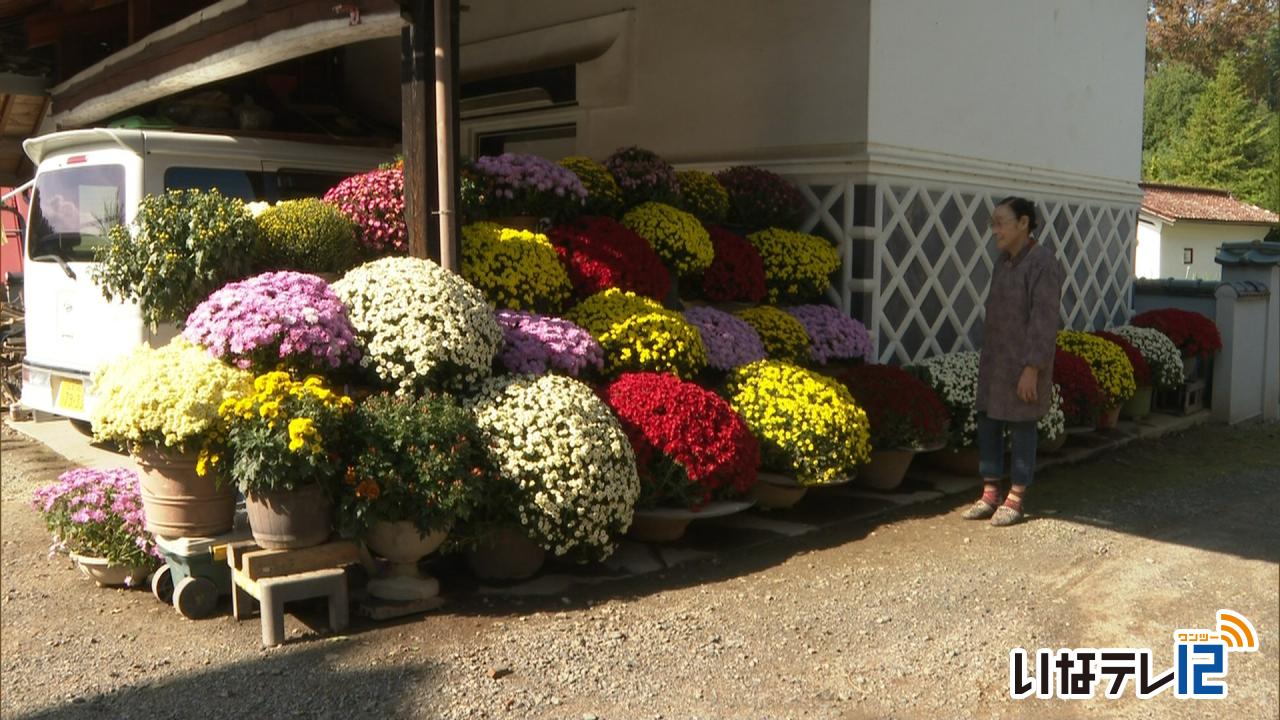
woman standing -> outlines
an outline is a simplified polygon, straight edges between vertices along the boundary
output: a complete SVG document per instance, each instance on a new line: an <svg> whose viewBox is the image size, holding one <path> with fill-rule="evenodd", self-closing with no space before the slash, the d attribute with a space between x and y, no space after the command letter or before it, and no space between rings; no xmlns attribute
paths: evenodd
<svg viewBox="0 0 1280 720"><path fill-rule="evenodd" d="M1052 248L1040 244L1030 234L1036 227L1035 204L1021 197L1008 197L993 209L990 228L1001 254L995 264L987 301L976 400L981 475L984 485L982 497L962 515L967 519L990 519L994 526L1014 525L1023 519L1023 503L1028 487L1032 484L1036 461L1037 421L1049 411L1052 395L1052 380L1057 330L1060 326L1061 294L1065 273ZM1012 440L1011 490L1001 504L1000 485L1004 472L1004 435L1007 427Z"/></svg>

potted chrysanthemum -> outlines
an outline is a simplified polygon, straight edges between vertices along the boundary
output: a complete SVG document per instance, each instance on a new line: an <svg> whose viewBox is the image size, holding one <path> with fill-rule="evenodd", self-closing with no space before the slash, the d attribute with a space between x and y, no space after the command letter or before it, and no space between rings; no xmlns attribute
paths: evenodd
<svg viewBox="0 0 1280 720"><path fill-rule="evenodd" d="M252 375L211 357L204 349L179 337L162 347L140 346L131 353L104 365L93 375L94 405L90 408L95 439L124 446L134 455L142 471L141 490L148 530L163 537L210 536L230 530L234 516L234 497L230 485L220 482L214 473L197 474L197 453L220 427L218 409L226 399L252 388Z"/></svg>
<svg viewBox="0 0 1280 720"><path fill-rule="evenodd" d="M466 403L473 412L496 473L482 492L483 499L464 533L477 539L471 567L479 574L490 577L528 576L538 567L512 567L494 560L493 549L501 546L491 537L496 531L516 540L523 538L556 557L582 562L606 559L615 549L618 537L629 528L640 489L635 457L625 432L607 405L586 384L562 375L550 374L537 377L519 375L494 378L482 384Z"/></svg>
<svg viewBox="0 0 1280 720"><path fill-rule="evenodd" d="M312 375L300 380L283 371L271 371L255 377L252 389L228 398L219 409L223 434L214 437L201 453L198 473L222 472L243 491L254 540L264 548L301 548L323 543L332 533L332 512L335 484L342 465L338 450L353 403L349 397L333 391L321 376Z"/></svg>
<svg viewBox="0 0 1280 720"><path fill-rule="evenodd" d="M1185 377L1182 354L1172 340L1162 332L1154 328L1140 327L1129 325L1116 328L1113 332L1131 343L1142 356L1150 371L1150 385L1145 388L1140 386L1129 410L1128 415L1135 416L1144 409L1149 412L1155 392L1175 390L1183 384ZM1126 409L1122 408L1122 415L1126 413Z"/></svg>
<svg viewBox="0 0 1280 720"><path fill-rule="evenodd" d="M762 360L740 368L730 374L724 389L726 398L760 442L763 468L758 477L754 495L761 507L772 508L787 507L799 501L810 487L851 481L860 466L869 460L870 442L867 416L842 384L833 379L785 362Z"/></svg>
<svg viewBox="0 0 1280 720"><path fill-rule="evenodd" d="M463 227L461 245L461 274L469 282L483 292L490 303L501 309L558 312L571 297L572 287L568 276L547 236L538 232L501 226L493 222L478 222Z"/></svg>
<svg viewBox="0 0 1280 720"><path fill-rule="evenodd" d="M646 371L670 372L686 379L696 377L707 364L706 352L698 331L677 312L667 309L652 299L616 289L610 289L590 297L570 310L565 318L584 328L599 342L604 352L604 372L610 376L627 371Z"/></svg>
<svg viewBox="0 0 1280 720"><path fill-rule="evenodd" d="M537 230L544 218L556 222L571 218L583 210L588 193L576 174L567 168L535 155L516 153L505 153L495 156L481 156L471 163L469 171L479 176L479 193L464 193L464 211L469 218L489 220L502 227L531 231Z"/></svg>
<svg viewBox="0 0 1280 720"><path fill-rule="evenodd" d="M347 445L348 465L340 482L338 524L343 535L362 538L374 553L394 563L388 576L370 581L369 593L387 599L421 599L437 595L439 583L418 573L417 562L440 546L455 523L468 520L485 487L490 486L488 458L472 415L448 395L433 395L420 398L382 393L362 401L355 412Z"/></svg>
<svg viewBox="0 0 1280 720"><path fill-rule="evenodd" d="M637 502L636 517L628 534L637 539L660 542L679 538L693 518L717 516L744 509L750 504L722 502L739 498L754 486L760 458L759 445L744 422L722 398L710 391L667 373L626 373L603 388L600 394L621 422L635 453L641 481L641 493Z"/></svg>
<svg viewBox="0 0 1280 720"><path fill-rule="evenodd" d="M503 332L503 344L496 361L509 373L539 375L549 372L558 372L574 377L597 374L603 367L603 351L599 343L583 328L567 320L520 311L500 310L494 314Z"/></svg>
<svg viewBox="0 0 1280 720"><path fill-rule="evenodd" d="M100 586L141 585L160 557L152 536L145 528L139 481L135 471L121 468L107 470L87 468L79 468L61 474L55 483L36 489L31 504L39 514L53 537L53 551L66 551L82 573Z"/></svg>
<svg viewBox="0 0 1280 720"><path fill-rule="evenodd" d="M858 470L858 483L878 489L891 490L900 485L916 453L937 450L945 445L949 420L946 408L931 387L901 368L889 365L868 364L834 371L834 376L847 387L855 401L866 411L870 427L871 453L869 463Z"/></svg>
<svg viewBox="0 0 1280 720"><path fill-rule="evenodd" d="M1088 362L1099 385L1107 399L1107 404L1098 421L1098 428L1110 428L1115 426L1122 405L1136 393L1136 386L1134 369L1123 349L1114 343L1096 335L1064 329L1057 334L1057 347L1077 355Z"/></svg>

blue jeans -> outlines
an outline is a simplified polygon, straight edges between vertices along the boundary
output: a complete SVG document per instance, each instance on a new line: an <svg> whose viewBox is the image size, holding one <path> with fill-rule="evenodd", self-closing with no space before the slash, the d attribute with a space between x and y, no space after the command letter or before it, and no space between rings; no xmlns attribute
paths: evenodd
<svg viewBox="0 0 1280 720"><path fill-rule="evenodd" d="M981 475L985 478L1001 478L1004 473L1004 431L1007 425L1012 441L1012 458L1011 481L1013 485L1028 486L1032 484L1035 470L1038 435L1037 422L1033 420L1016 422L991 419L984 413L978 413L978 433Z"/></svg>

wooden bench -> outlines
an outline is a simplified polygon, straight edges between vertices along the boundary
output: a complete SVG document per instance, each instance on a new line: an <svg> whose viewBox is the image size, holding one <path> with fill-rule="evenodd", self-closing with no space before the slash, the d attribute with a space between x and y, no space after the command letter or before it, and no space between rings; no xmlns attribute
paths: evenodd
<svg viewBox="0 0 1280 720"><path fill-rule="evenodd" d="M251 616L253 600L259 605L263 646L280 645L284 639L283 608L285 602L322 597L328 598L329 628L337 633L349 624L349 602L345 566L359 561L358 546L351 541L335 541L312 547L290 550L261 549L253 541L226 544L226 559L231 570L233 615L237 621Z"/></svg>

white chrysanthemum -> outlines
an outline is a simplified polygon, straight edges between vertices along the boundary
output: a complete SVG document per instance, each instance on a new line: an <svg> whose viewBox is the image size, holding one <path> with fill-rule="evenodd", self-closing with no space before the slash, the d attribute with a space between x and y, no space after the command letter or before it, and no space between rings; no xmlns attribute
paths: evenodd
<svg viewBox="0 0 1280 720"><path fill-rule="evenodd" d="M484 383L468 402L502 477L517 486L520 500L516 510L520 522L535 541L558 556L568 555L579 560L601 560L615 550L615 537L629 529L640 487L633 450L619 422L606 405L588 386L574 379L557 375L496 377Z"/></svg>
<svg viewBox="0 0 1280 720"><path fill-rule="evenodd" d="M503 335L482 293L459 276L424 258L390 257L370 262L353 269L331 287L346 305L364 355L363 364L401 392L433 388L459 390L488 377Z"/></svg>
<svg viewBox="0 0 1280 720"><path fill-rule="evenodd" d="M974 446L977 442L977 424L976 399L980 354L974 351L960 351L933 357L921 362L920 366L926 370L930 383L952 415L952 441L962 447ZM1046 439L1057 437L1065 431L1065 419L1061 406L1061 398L1058 386L1054 384L1049 412L1038 421L1037 426L1041 436Z"/></svg>
<svg viewBox="0 0 1280 720"><path fill-rule="evenodd" d="M1177 387L1184 382L1184 368L1180 350L1165 334L1156 329L1126 325L1115 328L1112 332L1126 339L1139 351L1150 367L1153 383L1157 387L1166 389Z"/></svg>

